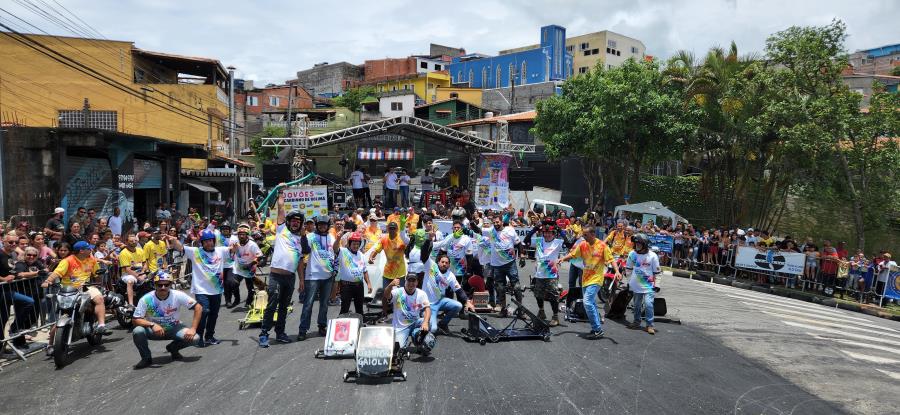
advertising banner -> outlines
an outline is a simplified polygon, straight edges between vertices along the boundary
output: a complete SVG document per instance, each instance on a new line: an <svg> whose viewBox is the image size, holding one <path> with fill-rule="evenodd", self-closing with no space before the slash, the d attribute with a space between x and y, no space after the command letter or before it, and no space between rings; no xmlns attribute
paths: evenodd
<svg viewBox="0 0 900 415"><path fill-rule="evenodd" d="M900 268L896 267L891 267L887 282L885 286L885 290L884 294L885 298L889 298L897 300L900 300Z"/></svg>
<svg viewBox="0 0 900 415"><path fill-rule="evenodd" d="M803 273L805 259L805 255L801 253L787 252L773 249L765 250L758 250L752 247L738 247L735 262L735 267L761 271L772 271L789 274L798 275Z"/></svg>
<svg viewBox="0 0 900 415"><path fill-rule="evenodd" d="M286 211L295 210L300 210L306 218L312 218L316 216L327 216L329 212L327 198L327 186L302 186L286 188L283 191Z"/></svg>
<svg viewBox="0 0 900 415"><path fill-rule="evenodd" d="M662 252L670 254L673 252L674 236L668 235L648 235L651 247L654 246L658 248Z"/></svg>
<svg viewBox="0 0 900 415"><path fill-rule="evenodd" d="M509 164L512 159L511 155L497 154L481 154L479 162L478 177L476 178L475 191L475 204L480 209L491 209L498 210L506 208L509 204L509 193L508 172Z"/></svg>

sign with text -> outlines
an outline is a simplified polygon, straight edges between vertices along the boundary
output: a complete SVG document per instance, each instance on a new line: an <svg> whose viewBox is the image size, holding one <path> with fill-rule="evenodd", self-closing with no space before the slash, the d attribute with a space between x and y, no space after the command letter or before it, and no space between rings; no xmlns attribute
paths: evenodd
<svg viewBox="0 0 900 415"><path fill-rule="evenodd" d="M512 159L511 155L499 154L480 154L478 174L475 185L475 204L480 209L488 209L499 210L504 209L509 206L509 186L508 177L509 164Z"/></svg>
<svg viewBox="0 0 900 415"><path fill-rule="evenodd" d="M312 218L316 216L327 216L329 212L328 207L328 203L327 186L301 186L286 188L283 191L286 211L298 210L303 213L305 218Z"/></svg>
<svg viewBox="0 0 900 415"><path fill-rule="evenodd" d="M673 252L674 236L657 234L658 235L647 235L651 246L655 246L662 252L670 254Z"/></svg>
<svg viewBox="0 0 900 415"><path fill-rule="evenodd" d="M394 331L393 327L380 326L374 327L364 327L360 329L358 346L356 352L356 361L357 371L360 375L367 376L378 376L387 372L390 368L393 354L394 336Z"/></svg>
<svg viewBox="0 0 900 415"><path fill-rule="evenodd" d="M761 271L773 271L788 274L799 275L803 273L805 260L805 255L800 253L781 251L773 249L763 250L759 250L753 247L738 247L735 262L735 267Z"/></svg>
<svg viewBox="0 0 900 415"><path fill-rule="evenodd" d="M887 282L886 281L884 295L887 298L891 298L896 300L900 300L900 267L891 267Z"/></svg>

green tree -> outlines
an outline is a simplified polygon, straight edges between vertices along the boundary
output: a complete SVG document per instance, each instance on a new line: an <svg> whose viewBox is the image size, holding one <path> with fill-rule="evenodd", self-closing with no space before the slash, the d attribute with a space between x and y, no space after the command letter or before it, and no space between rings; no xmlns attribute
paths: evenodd
<svg viewBox="0 0 900 415"><path fill-rule="evenodd" d="M279 150L275 147L262 147L262 137L286 137L286 128L270 125L265 127L260 133L253 135L250 139L249 145L254 155L257 164L272 160L276 155Z"/></svg>
<svg viewBox="0 0 900 415"><path fill-rule="evenodd" d="M362 103L368 96L374 96L375 92L374 87L368 86L351 89L345 92L340 96L334 98L333 103L335 106L347 108L354 112L360 112Z"/></svg>
<svg viewBox="0 0 900 415"><path fill-rule="evenodd" d="M539 102L533 131L544 143L547 154L552 158L580 156L587 173L598 172L589 176L589 192L595 192L592 176L599 176L599 183L609 183L617 199L621 200L624 195L635 195L639 189L641 170L652 162L680 157L685 137L691 136L695 128L692 117L694 113L690 106L686 107L679 91L665 83L658 63L630 59L617 68L605 69L599 66L585 75L572 78L564 82L561 95Z"/></svg>

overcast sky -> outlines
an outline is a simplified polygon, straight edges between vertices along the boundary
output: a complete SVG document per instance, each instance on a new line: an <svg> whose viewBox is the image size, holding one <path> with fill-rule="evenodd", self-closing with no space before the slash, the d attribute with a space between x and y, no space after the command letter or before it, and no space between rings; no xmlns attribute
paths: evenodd
<svg viewBox="0 0 900 415"><path fill-rule="evenodd" d="M508 1L488 0L424 1L405 0L247 1L223 0L56 0L109 39L134 41L137 47L157 51L214 58L238 68L238 76L256 81L281 83L315 63L347 61L361 64L364 60L427 53L429 42L465 47L468 52L495 54L498 50L538 43L540 26L554 23L566 27L570 36L608 29L643 41L649 54L665 58L682 48L701 54L711 46L736 41L740 52L762 52L766 36L793 25L824 25L836 17L848 24L848 51L900 42L900 0L558 0ZM2 7L54 34L72 34L25 10L17 0L0 0ZM46 8L50 5L64 13L52 0L27 0Z"/></svg>

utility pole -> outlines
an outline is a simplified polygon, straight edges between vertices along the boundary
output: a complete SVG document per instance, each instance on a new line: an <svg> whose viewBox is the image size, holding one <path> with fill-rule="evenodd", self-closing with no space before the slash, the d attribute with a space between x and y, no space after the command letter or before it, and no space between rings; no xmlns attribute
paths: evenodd
<svg viewBox="0 0 900 415"><path fill-rule="evenodd" d="M513 66L513 69L510 74L511 95L510 100L510 114L515 112L514 108L515 96L515 78L516 72L518 68L515 66Z"/></svg>
<svg viewBox="0 0 900 415"><path fill-rule="evenodd" d="M88 127L89 129L89 124L90 106L88 98L84 98L83 111L82 116L83 114L83 128L87 129Z"/></svg>
<svg viewBox="0 0 900 415"><path fill-rule="evenodd" d="M289 138L292 134L292 110L295 87L294 85L291 85L289 89L288 103L287 116L287 127L286 131Z"/></svg>
<svg viewBox="0 0 900 415"><path fill-rule="evenodd" d="M238 208L239 208L240 170L237 161L237 156L240 150L236 150L237 146L235 135L235 126L234 77L235 66L227 66L229 77L229 142L229 147L231 150L231 156L233 160L235 176L232 203L233 216L231 219L232 223L236 225L237 219L239 215Z"/></svg>

